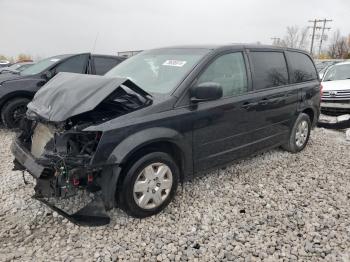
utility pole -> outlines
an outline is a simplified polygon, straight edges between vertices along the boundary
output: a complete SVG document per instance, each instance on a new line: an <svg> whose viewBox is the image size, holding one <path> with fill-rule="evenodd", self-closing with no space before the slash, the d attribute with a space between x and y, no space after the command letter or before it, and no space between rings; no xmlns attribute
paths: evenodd
<svg viewBox="0 0 350 262"><path fill-rule="evenodd" d="M318 30L322 29L322 32L320 40L318 53L320 54L321 49L324 36L324 32L327 28L327 30L331 29L326 27L327 22L331 22L333 20L327 19L313 19L315 20L310 20L307 22L312 23L313 23L313 26L309 26L308 28L313 28L312 33L311 37L312 37L311 41L310 54L313 55L313 49L314 45L315 37L316 30ZM318 23L322 23L321 22L323 23L323 27L318 26Z"/></svg>
<svg viewBox="0 0 350 262"><path fill-rule="evenodd" d="M313 23L313 26L309 26L308 28L312 28L313 29L312 34L311 45L310 50L310 54L313 55L313 48L315 36L316 29L320 29L321 28L317 26L317 23L321 20L313 19L315 20L310 20L307 22Z"/></svg>
<svg viewBox="0 0 350 262"><path fill-rule="evenodd" d="M326 27L326 23L328 22L332 22L332 20L328 19L324 18L326 19L323 19L323 24L321 36L319 46L318 54L320 57L322 45L325 35L324 34L325 29L326 30L328 30L332 29L330 27Z"/></svg>
<svg viewBox="0 0 350 262"><path fill-rule="evenodd" d="M271 44L278 46L280 46L281 40L281 38L277 37L273 37L270 39L274 42Z"/></svg>

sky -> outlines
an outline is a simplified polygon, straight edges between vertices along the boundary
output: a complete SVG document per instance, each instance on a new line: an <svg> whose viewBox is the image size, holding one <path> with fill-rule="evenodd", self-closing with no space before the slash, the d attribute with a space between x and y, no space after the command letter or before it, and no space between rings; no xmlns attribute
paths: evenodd
<svg viewBox="0 0 350 262"><path fill-rule="evenodd" d="M115 54L119 51L140 50L172 45L203 44L254 43L259 41L264 44L272 44L271 37L284 37L287 26L297 26L301 28L310 25L307 20L328 18L334 20L328 25L332 27L330 33L338 28L344 36L350 34L350 0L239 0L91 0L0 0L0 54L8 56L15 56L22 52L37 57L44 57L66 53L89 52L104 54Z"/></svg>

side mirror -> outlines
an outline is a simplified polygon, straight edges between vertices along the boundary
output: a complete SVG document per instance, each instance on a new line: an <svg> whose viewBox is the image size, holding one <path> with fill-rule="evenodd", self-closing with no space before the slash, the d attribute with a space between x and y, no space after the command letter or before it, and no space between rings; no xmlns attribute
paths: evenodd
<svg viewBox="0 0 350 262"><path fill-rule="evenodd" d="M223 94L222 86L218 83L212 82L206 82L202 83L192 87L190 91L191 99L192 102L199 102L204 101L215 100L221 98Z"/></svg>
<svg viewBox="0 0 350 262"><path fill-rule="evenodd" d="M51 71L47 71L42 74L42 78L46 79L44 80L49 80L53 77L53 73Z"/></svg>

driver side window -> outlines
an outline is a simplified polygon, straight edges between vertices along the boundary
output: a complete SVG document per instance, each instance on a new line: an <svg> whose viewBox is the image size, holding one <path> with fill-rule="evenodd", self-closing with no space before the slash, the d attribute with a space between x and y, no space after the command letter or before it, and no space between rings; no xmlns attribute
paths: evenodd
<svg viewBox="0 0 350 262"><path fill-rule="evenodd" d="M78 55L70 58L58 65L55 69L55 73L62 72L80 73L81 74L85 73L86 68L87 56L88 55Z"/></svg>
<svg viewBox="0 0 350 262"><path fill-rule="evenodd" d="M198 79L197 84L200 84L206 82L214 82L218 83L222 86L223 92L223 97L227 97L232 96L239 95L247 92L247 77L245 64L243 56L241 52L236 52L223 55L217 58L209 65Z"/></svg>

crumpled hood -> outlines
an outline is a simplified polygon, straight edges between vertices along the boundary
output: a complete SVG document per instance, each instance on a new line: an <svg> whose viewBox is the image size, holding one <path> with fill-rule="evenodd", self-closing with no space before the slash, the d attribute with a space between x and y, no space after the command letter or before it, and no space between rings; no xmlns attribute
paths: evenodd
<svg viewBox="0 0 350 262"><path fill-rule="evenodd" d="M132 90L145 98L148 98L149 94L141 89L127 78L111 78L103 76L77 74L73 73L59 73L53 78L37 92L32 101L28 105L28 110L27 114L30 118L34 111L34 113L47 121L54 122L62 122L73 116L93 110L98 105L115 90L124 84Z"/></svg>
<svg viewBox="0 0 350 262"><path fill-rule="evenodd" d="M347 80L342 80L326 81L322 82L323 90L326 91L330 91L334 90L337 91L346 90L350 90L350 79L345 79Z"/></svg>

